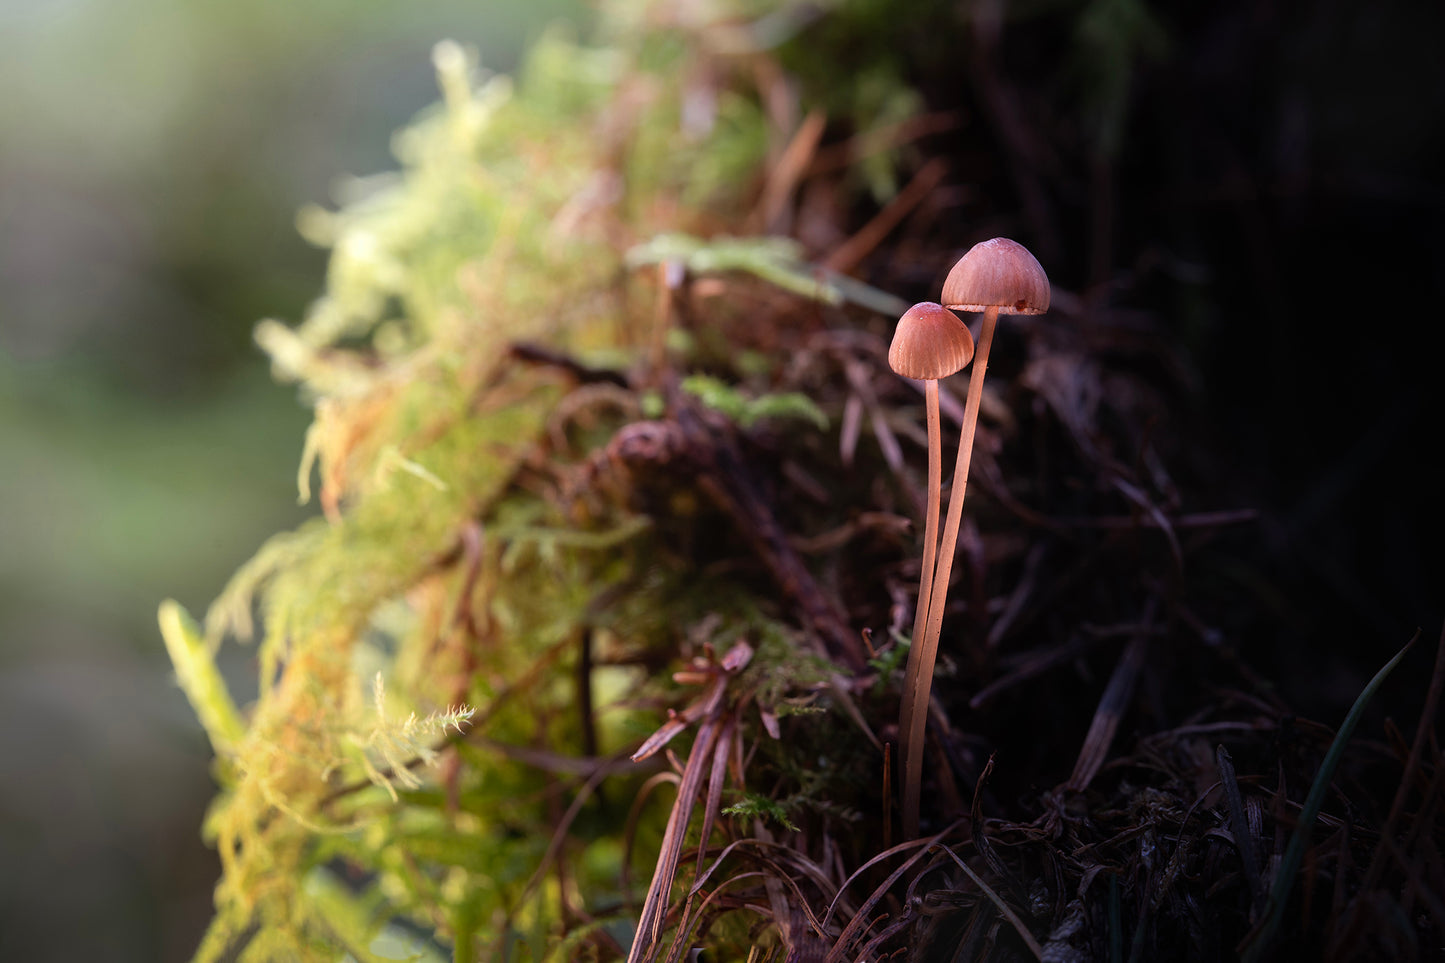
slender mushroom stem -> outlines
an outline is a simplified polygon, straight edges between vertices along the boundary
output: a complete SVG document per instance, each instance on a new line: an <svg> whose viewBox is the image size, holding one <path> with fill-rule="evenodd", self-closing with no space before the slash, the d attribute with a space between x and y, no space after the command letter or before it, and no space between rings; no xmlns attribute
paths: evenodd
<svg viewBox="0 0 1445 963"><path fill-rule="evenodd" d="M924 379L927 417L928 461L928 487L925 523L925 535L916 612L904 681L900 719L906 721L912 719L914 691L913 681L918 671L921 643L928 615L936 560L941 497L941 427L938 379ZM904 757L908 758L908 728L900 729Z"/></svg>
<svg viewBox="0 0 1445 963"><path fill-rule="evenodd" d="M930 591L927 623L921 639L915 634L905 679L904 703L911 711L903 716L905 729L900 735L904 756L904 778L903 823L905 838L917 838L919 829L922 756L932 678L961 518L989 352L999 311L997 306L988 306L984 312L981 332L974 355L947 518L937 558L933 584Z"/></svg>
<svg viewBox="0 0 1445 963"><path fill-rule="evenodd" d="M936 560L941 501L941 429L939 380L930 378L925 385L927 433L929 452L927 504L926 508L924 552L921 563L920 588L914 626L915 638L924 627L929 610Z"/></svg>

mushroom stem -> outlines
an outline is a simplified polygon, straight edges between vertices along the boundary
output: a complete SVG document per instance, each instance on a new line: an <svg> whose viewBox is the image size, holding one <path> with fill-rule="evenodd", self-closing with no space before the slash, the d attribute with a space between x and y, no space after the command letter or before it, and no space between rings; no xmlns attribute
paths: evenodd
<svg viewBox="0 0 1445 963"><path fill-rule="evenodd" d="M947 517L937 557L933 583L930 590L927 622L921 639L915 634L905 678L904 705L910 710L902 719L904 728L900 735L904 756L903 828L906 839L917 838L919 830L922 757L932 678L959 529L989 352L998 314L998 307L989 305L984 312L981 330L973 360Z"/></svg>
<svg viewBox="0 0 1445 963"><path fill-rule="evenodd" d="M921 643L929 611L936 559L941 498L941 428L938 379L925 379L928 451L928 487L925 522L925 534L916 611L911 638L912 642L906 667L900 712L903 756L908 759L908 721L913 715L914 687L913 682L918 671Z"/></svg>
<svg viewBox="0 0 1445 963"><path fill-rule="evenodd" d="M928 480L924 552L921 563L920 588L913 632L918 633L924 626L930 608L931 590L935 570L941 503L941 463L942 459L941 438L940 396L939 380L929 378L925 387L927 434L929 450Z"/></svg>

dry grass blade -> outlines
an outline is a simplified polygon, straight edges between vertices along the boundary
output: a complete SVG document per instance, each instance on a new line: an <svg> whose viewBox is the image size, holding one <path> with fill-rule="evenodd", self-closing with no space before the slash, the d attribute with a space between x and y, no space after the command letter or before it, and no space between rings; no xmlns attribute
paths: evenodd
<svg viewBox="0 0 1445 963"><path fill-rule="evenodd" d="M1106 687L1087 733L1073 772L1065 787L1076 792L1087 788L1103 764L1124 712L1132 698L1137 678L1146 658L1157 606L1157 599L1150 597L1137 632L1124 651Z"/></svg>
<svg viewBox="0 0 1445 963"><path fill-rule="evenodd" d="M863 411L863 403L859 394L855 391L849 393L844 406L839 437L839 453L841 465L845 468L852 468L860 436Z"/></svg>
<svg viewBox="0 0 1445 963"><path fill-rule="evenodd" d="M676 736L686 730L690 721L679 714L675 714L648 738L631 756L632 762L640 762L655 754L663 748Z"/></svg>
<svg viewBox="0 0 1445 963"><path fill-rule="evenodd" d="M1001 693L1026 682L1060 665L1066 664L1105 640L1102 635L1076 636L1061 645L1049 646L1024 654L1017 667L978 691L969 701L970 708L978 710Z"/></svg>
<svg viewBox="0 0 1445 963"><path fill-rule="evenodd" d="M701 872L707 851L708 843L720 805L724 779L726 775L728 756L733 747L733 742L737 737L737 715L734 711L726 720L721 734L716 743L710 770L707 799L705 804L698 850L697 873Z"/></svg>
<svg viewBox="0 0 1445 963"><path fill-rule="evenodd" d="M831 918L833 910L848 883L877 862L913 847L918 847L918 851L911 856L888 876L868 897L841 933L837 942L826 958L825 963L834 963L841 958L849 943L860 934L859 930L864 928L871 910L903 875L928 853L929 849L957 829L965 820L957 820L932 838L925 840L910 840L884 851L863 864L840 888L824 919L825 927Z"/></svg>
<svg viewBox="0 0 1445 963"><path fill-rule="evenodd" d="M704 773L708 770L719 728L717 720L707 720L702 723L688 759L664 833L652 881L645 899L627 963L638 963L653 959L658 946L668 898L681 856L687 827L701 787Z"/></svg>
<svg viewBox="0 0 1445 963"><path fill-rule="evenodd" d="M1031 547L1025 559L1023 575L1010 595L1002 612L989 629L986 639L986 645L990 648L996 647L1025 610L1035 590L1040 569L1048 550L1047 543L1041 542Z"/></svg>
<svg viewBox="0 0 1445 963"><path fill-rule="evenodd" d="M1120 477L1115 476L1111 481L1116 490L1147 515L1162 532L1167 540L1171 556L1177 570L1183 570L1183 553L1172 525L1165 513L1139 488Z"/></svg>
<svg viewBox="0 0 1445 963"><path fill-rule="evenodd" d="M939 842L938 847L948 854L953 860L994 904L1005 918L1014 928L1037 959L1043 961L1043 951L1041 945L1009 905L949 847Z"/></svg>
<svg viewBox="0 0 1445 963"><path fill-rule="evenodd" d="M972 821L972 837L975 847L996 876L1009 882L1013 887L1017 896L1017 885L1008 872L1006 867L985 834L982 810L983 789L993 771L995 764L995 755L990 755L976 783L970 810L970 817Z"/></svg>
<svg viewBox="0 0 1445 963"><path fill-rule="evenodd" d="M900 192L896 195L862 228L830 254L824 261L824 267L841 273L850 272L860 264L933 190L947 173L947 165L938 157L926 164Z"/></svg>
<svg viewBox="0 0 1445 963"><path fill-rule="evenodd" d="M759 205L758 217L766 233L776 233L784 211L797 186L812 163L826 125L826 115L820 110L814 110L805 117L771 171Z"/></svg>
<svg viewBox="0 0 1445 963"><path fill-rule="evenodd" d="M871 383L868 368L856 359L847 359L844 368L846 376L855 395L868 415L870 424L888 466L895 476L902 477L904 473L904 460L901 446L888 423Z"/></svg>
<svg viewBox="0 0 1445 963"><path fill-rule="evenodd" d="M620 870L619 888L622 893L627 894L631 892L631 874L630 869L632 849L643 807L653 791L660 786L667 783L679 783L680 779L675 772L664 771L655 774L644 781L635 794L625 822L622 841L624 854Z"/></svg>
<svg viewBox="0 0 1445 963"><path fill-rule="evenodd" d="M863 732L875 749L882 751L883 745L862 714L853 698L849 681L839 673L831 673L829 680L830 686L838 705L846 716Z"/></svg>
<svg viewBox="0 0 1445 963"><path fill-rule="evenodd" d="M1253 910L1258 912L1264 893L1254 842L1254 834L1247 818L1234 767L1230 755L1222 744L1216 747L1216 760L1229 809L1230 825L1250 891Z"/></svg>
<svg viewBox="0 0 1445 963"><path fill-rule="evenodd" d="M759 870L740 873L723 880L710 892L701 901L694 916L679 921L677 937L669 952L666 963L677 963L684 951L690 947L696 931L705 919L710 904L721 896L726 889L744 880L755 879L764 882L770 878L767 874Z"/></svg>
<svg viewBox="0 0 1445 963"><path fill-rule="evenodd" d="M883 850L866 861L844 880L831 901L822 922L825 927L829 924L850 883L874 866L897 854L927 845L927 840L908 840Z"/></svg>
<svg viewBox="0 0 1445 963"><path fill-rule="evenodd" d="M841 142L824 147L818 151L808 174L813 177L842 170L862 159L931 135L956 129L964 124L962 116L955 111L938 111L913 117L896 123L864 130Z"/></svg>
<svg viewBox="0 0 1445 963"><path fill-rule="evenodd" d="M709 809L701 851L706 851L706 833L711 827L710 810L720 796L732 731L736 724L735 714L723 718L723 699L729 679L748 664L753 650L746 642L739 641L710 669L717 673L705 697L688 708L702 718L695 741L683 770L677 793L664 833L652 881L643 905L628 961L634 963L654 958L659 942L667 902L681 857L687 829L701 787L704 773L710 773ZM662 730L671 730L678 717L674 717Z"/></svg>
<svg viewBox="0 0 1445 963"><path fill-rule="evenodd" d="M905 915L882 930L864 945L855 959L856 963L865 963L871 959L871 954L888 940L907 930L915 925L915 921L911 916Z"/></svg>
<svg viewBox="0 0 1445 963"><path fill-rule="evenodd" d="M882 764L882 848L887 851L892 845L892 821L893 781L892 772L893 762L892 753L893 743L885 743L883 747Z"/></svg>
<svg viewBox="0 0 1445 963"><path fill-rule="evenodd" d="M1197 512L1177 516L1171 519L1166 519L1174 530L1207 529L1253 523L1259 520L1260 512L1255 509L1222 509L1217 511ZM1118 516L1096 516L1086 517L1058 516L1048 519L1049 526L1060 530L1073 529L1091 529L1114 530L1138 528L1146 521L1157 525L1157 519L1151 514L1148 519Z"/></svg>
<svg viewBox="0 0 1445 963"><path fill-rule="evenodd" d="M691 889L692 893L699 892L727 858L740 848L752 847L777 851L780 861L785 861L797 872L811 880L825 896L834 892L834 884L823 868L795 851L778 843L759 838L744 838L731 842L719 852L715 860L697 877ZM824 923L816 918L808 904L799 895L802 913L817 932L822 932ZM771 860L763 860L771 867L777 869L777 864ZM791 877L787 877L789 885L796 886ZM785 875L779 869L779 875Z"/></svg>
<svg viewBox="0 0 1445 963"><path fill-rule="evenodd" d="M691 704L680 713L671 713L670 718L657 730L632 754L631 759L635 762L645 760L659 751L692 723L702 718L714 715L727 687L727 677L719 676L711 682L709 690L705 696Z"/></svg>

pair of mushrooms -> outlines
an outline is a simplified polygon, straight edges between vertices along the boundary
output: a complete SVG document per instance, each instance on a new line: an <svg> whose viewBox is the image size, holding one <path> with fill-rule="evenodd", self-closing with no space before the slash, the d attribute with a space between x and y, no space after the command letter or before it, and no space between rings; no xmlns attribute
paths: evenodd
<svg viewBox="0 0 1445 963"><path fill-rule="evenodd" d="M929 456L925 535L917 607L902 696L899 729L904 766L903 828L906 838L917 838L919 827L921 768L932 678L955 551L989 351L998 314L1041 314L1049 308L1050 286L1042 267L1028 250L1010 239L997 238L974 245L952 268L943 286L942 304L927 302L914 305L900 319L889 352L890 367L900 375L925 382ZM937 544L941 497L941 438L938 381L960 370L973 360L948 513L941 544ZM968 328L950 309L984 313L977 350Z"/></svg>

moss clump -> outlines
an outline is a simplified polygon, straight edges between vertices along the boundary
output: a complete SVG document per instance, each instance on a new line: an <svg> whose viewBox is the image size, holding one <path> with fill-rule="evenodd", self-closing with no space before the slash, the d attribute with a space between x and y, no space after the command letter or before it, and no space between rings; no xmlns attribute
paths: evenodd
<svg viewBox="0 0 1445 963"><path fill-rule="evenodd" d="M561 959L581 945L625 947L633 915L622 839L629 795L658 768L606 761L658 725L658 710L684 697L656 676L677 657L751 637L759 658L728 704L761 699L775 719L791 697L828 679L827 660L799 653L803 627L785 607L758 601L753 572L712 573L673 542L680 525L708 538L719 513L685 490L670 491L665 532L641 503L667 469L619 461L600 446L628 421L697 395L724 434L762 421L816 436L828 419L805 395L744 388L726 370L697 371L664 401L672 359L641 382L579 379L564 366L517 357L517 342L611 371L641 370L677 318L657 315L653 263L674 263L666 232L706 232L745 208L777 134L734 58L707 49L715 30L630 22L624 10L589 48L555 31L538 44L517 80L481 79L462 47L441 43L434 56L444 100L395 137L398 173L352 182L338 211L303 210L302 233L333 250L326 291L297 327L264 320L256 332L280 379L297 383L316 408L299 475L304 500L315 471L323 516L267 543L215 603L205 625L208 643L251 638L259 607L261 689L243 730L215 677L199 670L181 678L213 736L222 788L205 826L224 863L215 917L197 959L388 959L399 946L427 958L452 945L461 959L481 950ZM693 273L748 270L807 298L842 299L810 278L794 247L741 237L719 246L689 240ZM209 664L197 628L169 602L163 624L181 667ZM729 74L692 88L674 83L679 69L703 57ZM647 805L634 829L639 850L656 846L660 815ZM690 97L717 96L706 124L688 119Z"/></svg>

